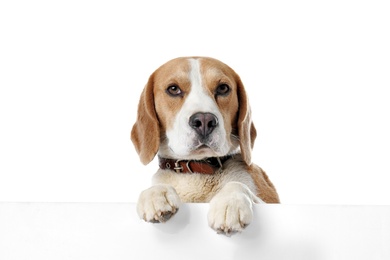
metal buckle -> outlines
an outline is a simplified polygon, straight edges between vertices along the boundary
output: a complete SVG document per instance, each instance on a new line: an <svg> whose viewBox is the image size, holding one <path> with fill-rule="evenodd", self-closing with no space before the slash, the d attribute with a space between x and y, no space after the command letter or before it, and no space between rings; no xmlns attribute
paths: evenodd
<svg viewBox="0 0 390 260"><path fill-rule="evenodd" d="M218 170L216 171L220 171L221 170L223 166L220 158L219 157L215 157L216 161L217 161L218 165L213 164L210 160L202 160L205 162L214 167L218 167ZM174 170L178 173L180 173L184 171L184 168L180 164L181 161L186 161L184 160L178 160L173 164L175 164L175 168L174 166L173 169ZM187 160L186 165L187 168L189 173L193 173L193 172L190 166L190 162L194 160ZM166 167L169 168L171 167Z"/></svg>
<svg viewBox="0 0 390 260"><path fill-rule="evenodd" d="M181 164L178 163L182 160L177 160L175 163L175 167L173 168L177 173L181 173L179 172L183 171L183 167L179 165Z"/></svg>
<svg viewBox="0 0 390 260"><path fill-rule="evenodd" d="M177 160L175 163L175 167L173 169L178 173L182 172L184 170L182 166L180 166L179 162L180 162L184 160ZM186 166L189 172L192 173L193 173L192 169L190 168L189 163L193 160L188 160L186 164Z"/></svg>

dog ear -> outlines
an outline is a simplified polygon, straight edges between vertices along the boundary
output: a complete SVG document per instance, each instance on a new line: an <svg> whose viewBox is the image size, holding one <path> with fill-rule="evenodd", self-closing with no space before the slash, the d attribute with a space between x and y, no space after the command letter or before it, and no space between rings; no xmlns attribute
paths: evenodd
<svg viewBox="0 0 390 260"><path fill-rule="evenodd" d="M243 160L245 161L247 165L251 165L251 154L257 134L257 132L251 118L251 111L248 99L242 82L238 75L236 75L237 90L239 105L238 120L237 124L238 128L238 134L240 143L240 147Z"/></svg>
<svg viewBox="0 0 390 260"><path fill-rule="evenodd" d="M137 116L137 120L133 126L131 133L131 139L139 156L142 163L146 165L152 161L156 154L159 148L160 139L160 135L159 122L156 113L154 103L154 95L153 91L154 85L154 74L152 74L149 79L147 84L144 89L139 100Z"/></svg>

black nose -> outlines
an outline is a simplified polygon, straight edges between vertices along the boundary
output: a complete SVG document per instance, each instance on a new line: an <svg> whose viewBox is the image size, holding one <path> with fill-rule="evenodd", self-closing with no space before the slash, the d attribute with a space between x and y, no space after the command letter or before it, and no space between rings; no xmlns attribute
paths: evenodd
<svg viewBox="0 0 390 260"><path fill-rule="evenodd" d="M198 112L200 113L196 113L190 117L189 121L189 125L194 129L195 129L198 134L203 137L207 137L215 129L218 124L218 120L216 116L214 114L208 113L204 113Z"/></svg>

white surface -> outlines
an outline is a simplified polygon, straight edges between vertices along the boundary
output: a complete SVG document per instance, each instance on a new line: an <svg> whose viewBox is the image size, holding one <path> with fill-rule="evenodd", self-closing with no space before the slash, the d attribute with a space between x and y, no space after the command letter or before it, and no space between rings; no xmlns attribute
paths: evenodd
<svg viewBox="0 0 390 260"><path fill-rule="evenodd" d="M254 222L243 232L228 238L216 233L207 226L206 216L209 204L183 204L175 217L165 224L152 224L141 221L136 214L135 204L113 203L96 203L92 204L82 203L0 203L0 260L63 259L206 259L271 259L330 260L334 259L373 260L390 259L390 206L308 206L286 205L256 205Z"/></svg>
<svg viewBox="0 0 390 260"><path fill-rule="evenodd" d="M390 47L390 2L385 0L271 1L181 1L177 0L109 1L77 0L61 1L39 0L2 0L0 4L0 201L135 202L141 190L147 188L158 164L154 161L150 167L142 166L129 139L130 129L135 120L138 98L150 74L165 61L178 56L197 55L211 56L226 62L239 73L250 96L254 120L258 131L253 160L264 168L278 189L282 202L296 204L390 204L390 191L387 180L390 172L390 101Z"/></svg>

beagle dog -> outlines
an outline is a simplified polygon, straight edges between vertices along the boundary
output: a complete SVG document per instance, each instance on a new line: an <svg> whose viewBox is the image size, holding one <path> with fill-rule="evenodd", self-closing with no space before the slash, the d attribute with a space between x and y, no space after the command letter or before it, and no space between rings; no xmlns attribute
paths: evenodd
<svg viewBox="0 0 390 260"><path fill-rule="evenodd" d="M251 119L251 112L246 93L239 76L230 67L218 60L206 57L180 57L167 62L156 70L150 77L141 95L138 107L137 119L131 131L131 138L142 163L146 165L158 154L159 168L153 177L153 185L141 193L137 205L138 216L148 222L165 222L177 212L181 202L198 202L209 203L208 222L210 227L220 233L230 234L242 231L253 219L252 203L279 203L279 198L274 186L261 168L251 162L251 152L256 136L256 130Z"/></svg>

